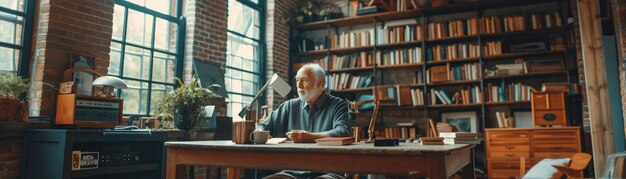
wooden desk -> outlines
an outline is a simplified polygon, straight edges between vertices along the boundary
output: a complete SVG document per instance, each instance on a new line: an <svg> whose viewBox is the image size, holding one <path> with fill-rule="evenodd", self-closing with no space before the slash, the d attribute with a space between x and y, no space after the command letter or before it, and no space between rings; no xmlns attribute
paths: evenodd
<svg viewBox="0 0 626 179"><path fill-rule="evenodd" d="M314 144L298 144L290 143L270 145L236 144L229 141L195 141L191 142L166 142L165 146L167 150L167 179L185 177L186 165L224 166L242 168L250 168L280 170L284 169L342 173L356 173L379 174L402 176L426 176L432 178L446 178L463 168L463 176L469 176L474 177L473 149L474 145L461 144L451 145L422 145L415 143L402 143L398 146L392 147L375 147L371 144L357 144L342 146L322 146Z"/></svg>

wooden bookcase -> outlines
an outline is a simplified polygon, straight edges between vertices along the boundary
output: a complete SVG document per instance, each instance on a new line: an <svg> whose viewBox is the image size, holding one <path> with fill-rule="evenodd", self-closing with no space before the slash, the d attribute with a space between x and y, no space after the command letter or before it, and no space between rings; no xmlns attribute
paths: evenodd
<svg viewBox="0 0 626 179"><path fill-rule="evenodd" d="M383 132L384 128L411 119L416 119L421 136L426 136L427 119L441 120L442 113L473 111L477 114L477 131L479 138L484 138L485 128L498 128L495 112L504 111L511 116L514 111L531 111L530 95L525 95L525 100L489 100L486 91L493 86L529 86L540 91L544 82L558 82L577 83L578 79L576 57L576 52L573 46L573 25L567 21L571 16L569 1L563 0L478 0L433 8L428 8L398 12L388 12L294 25L291 29L290 76L294 76L302 63L320 63L327 71L327 88L331 94L351 100L358 100L361 95L374 95L375 86L384 86L405 85L423 92L424 104L405 106L386 105L379 110L377 125L378 132ZM375 59L373 65L344 68L333 68L332 56L368 53L373 57L377 54L395 50L407 50L421 47L420 61L415 63L380 64ZM390 43L380 43L381 34L375 33L391 21L414 19L422 32L419 40ZM526 72L518 74L498 75L487 75L484 70L497 64L512 64L516 59L521 59L525 62L537 62L548 59L562 64L562 70L550 71ZM476 18L478 29L476 33L438 38L429 38L429 23L436 22L446 23L456 20L466 20ZM477 69L469 75L476 75L471 79L433 83L428 83L426 79L430 68L440 66L461 66L475 63ZM427 50L440 45L445 46L454 44L470 44L478 46L478 55L468 56L436 61L427 59ZM347 48L330 48L328 37L346 32L360 32L367 31L367 27L373 29L373 43L362 46L351 46ZM475 95L476 101L471 103L455 104L441 104L440 100L433 104L427 101L432 89L445 91L450 98L458 91L467 87L473 87L480 92ZM360 76L372 75L374 80L369 86L334 89L333 75L341 74ZM544 39L545 50L533 51L511 51L511 44L528 39ZM546 28L545 22L541 28L534 29L531 21L533 14L543 15L547 14L558 15L560 25ZM524 16L525 30L505 31L503 25L505 16ZM388 79L390 75L398 71L413 72L413 76L401 76L408 78L423 78L419 82L415 82L395 83ZM489 33L480 19L494 17L500 18L502 31ZM309 38L326 39L316 45L324 45L324 49L305 51L301 48L304 37ZM486 54L485 46L492 42L501 42L500 49L501 53ZM357 125L366 128L367 124L358 121L368 121L371 114L364 110L356 116ZM406 114L414 111L404 118L398 119L398 114ZM559 39L558 48L553 47L555 39ZM516 9L510 13L504 9ZM482 168L481 165L479 161L476 168ZM551 10L543 10L547 5ZM499 93L495 98L500 98Z"/></svg>

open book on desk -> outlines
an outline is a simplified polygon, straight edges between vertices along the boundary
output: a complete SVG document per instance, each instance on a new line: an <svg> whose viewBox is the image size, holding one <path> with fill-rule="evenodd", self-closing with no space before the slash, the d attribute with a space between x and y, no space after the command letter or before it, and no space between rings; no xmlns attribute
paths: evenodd
<svg viewBox="0 0 626 179"><path fill-rule="evenodd" d="M289 142L291 142L286 139L288 138L272 138L268 140L266 144L276 144Z"/></svg>

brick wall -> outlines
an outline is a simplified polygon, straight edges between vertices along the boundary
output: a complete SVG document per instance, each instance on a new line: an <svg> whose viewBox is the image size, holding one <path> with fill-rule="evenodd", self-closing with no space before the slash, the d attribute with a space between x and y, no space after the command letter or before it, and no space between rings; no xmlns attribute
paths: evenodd
<svg viewBox="0 0 626 179"><path fill-rule="evenodd" d="M577 67L579 78L579 82L582 97L583 117L583 127L585 132L589 133L590 120L589 115L589 110L587 102L586 86L584 69L584 65L582 51L581 38L580 40L581 35L579 25L578 10L576 0L570 1L572 13L574 20L574 32L575 40L574 38L575 43L574 43L576 51L576 57Z"/></svg>
<svg viewBox="0 0 626 179"><path fill-rule="evenodd" d="M287 81L291 78L289 75L289 52L290 38L289 40L290 27L287 21L288 19L288 11L297 6L296 1L292 0L268 0L267 6L266 33L267 50L266 63L266 79L268 79L275 73ZM266 91L266 104L274 108L281 104L286 98L282 97L276 93L271 88Z"/></svg>
<svg viewBox="0 0 626 179"><path fill-rule="evenodd" d="M34 52L31 63L35 63L34 68L31 73L32 85L32 91L29 98L31 116L49 116L53 114L56 104L56 97L57 91L44 85L44 83L50 84L57 87L60 81L61 83L63 71L69 67L69 56L70 52L85 54L95 57L95 62L96 70L106 74L109 63L109 56L112 28L113 6L115 1L111 0L41 0L39 6L38 22L35 26L38 35L33 40L35 45Z"/></svg>
<svg viewBox="0 0 626 179"><path fill-rule="evenodd" d="M613 15L615 27L615 30L618 48L617 52L618 56L621 60L618 60L620 67L619 66L620 89L621 94L622 98L622 108L624 112L623 116L626 120L626 2L622 0L613 0L611 2L613 6Z"/></svg>

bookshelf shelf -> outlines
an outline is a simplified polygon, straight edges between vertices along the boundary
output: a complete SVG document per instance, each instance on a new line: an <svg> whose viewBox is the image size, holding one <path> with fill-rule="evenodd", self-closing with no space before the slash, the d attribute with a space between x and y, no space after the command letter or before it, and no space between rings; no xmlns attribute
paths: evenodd
<svg viewBox="0 0 626 179"><path fill-rule="evenodd" d="M483 59L487 61L494 60L509 59L527 57L543 57L548 56L561 55L565 53L565 51L563 50L557 50L555 51L533 52L526 52L512 53L508 53L497 55L488 56L484 56Z"/></svg>
<svg viewBox="0 0 626 179"><path fill-rule="evenodd" d="M339 54L355 52L367 51L371 51L373 50L373 46L362 46L364 47L360 47L344 48L335 48L330 50L331 53L335 54Z"/></svg>
<svg viewBox="0 0 626 179"><path fill-rule="evenodd" d="M473 104L456 104L442 105L444 104L430 105L427 107L431 108L474 108L481 107L482 104L480 103L475 103Z"/></svg>
<svg viewBox="0 0 626 179"><path fill-rule="evenodd" d="M370 93L373 89L373 87L366 87L368 88L363 88L347 89L335 90L331 90L331 92L340 93L357 92L365 92L370 91Z"/></svg>
<svg viewBox="0 0 626 179"><path fill-rule="evenodd" d="M327 50L318 50L314 51L310 51L302 52L298 53L298 56L316 56L327 55Z"/></svg>
<svg viewBox="0 0 626 179"><path fill-rule="evenodd" d="M382 49L400 48L413 47L417 46L421 46L422 41L411 41L409 42L392 43L384 44L379 44L375 47Z"/></svg>
<svg viewBox="0 0 626 179"><path fill-rule="evenodd" d="M551 34L560 33L567 29L571 26L563 26L565 27L561 27L546 29L529 30L521 31L508 32L489 34L481 34L481 38L485 40L494 40L504 38L508 38L512 37L521 38L531 36L542 35L546 35Z"/></svg>
<svg viewBox="0 0 626 179"><path fill-rule="evenodd" d="M530 101L507 101L505 102L486 102L485 105L494 106L511 105L528 105L528 106L530 105Z"/></svg>
<svg viewBox="0 0 626 179"><path fill-rule="evenodd" d="M313 22L304 24L296 25L295 28L299 30L316 30L324 28L331 26L335 27L338 26L346 26L366 24L372 23L374 20L381 21L386 21L402 19L410 18L416 16L416 14L420 14L422 12L419 10L408 10L410 11L392 12L387 12L372 14L365 15L353 17L349 17L343 18L324 21Z"/></svg>
<svg viewBox="0 0 626 179"><path fill-rule="evenodd" d="M479 80L466 80L464 81L459 81L443 82L433 83L429 83L428 86L434 86L451 85L456 85L471 84L478 83L481 81Z"/></svg>
<svg viewBox="0 0 626 179"><path fill-rule="evenodd" d="M469 58L455 59L444 60L438 61L430 61L426 62L426 64L431 65L436 65L450 63L454 63L471 62L478 62L479 60L479 58L477 57L473 58Z"/></svg>
<svg viewBox="0 0 626 179"><path fill-rule="evenodd" d="M401 110L418 109L422 109L426 107L424 105L410 106L406 106L390 105L381 105L379 109L388 110Z"/></svg>
<svg viewBox="0 0 626 179"><path fill-rule="evenodd" d="M434 45L446 43L460 43L467 42L478 41L478 36L476 35L469 35L471 36L452 37L443 38L435 39L429 39L425 41L427 45Z"/></svg>
<svg viewBox="0 0 626 179"><path fill-rule="evenodd" d="M349 72L366 71L371 70L375 67L371 66L368 66L370 67L363 67L351 68L347 68L333 69L329 70L329 73L336 73Z"/></svg>
<svg viewBox="0 0 626 179"><path fill-rule="evenodd" d="M568 74L564 71L557 71L555 72L537 72L522 74L511 75L499 76L494 76L484 77L485 80L501 79L506 78L516 78L535 77L542 77L554 75L566 75Z"/></svg>
<svg viewBox="0 0 626 179"><path fill-rule="evenodd" d="M406 69L417 68L421 69L421 66L424 64L422 63L419 63L415 64L409 64L391 65L386 65L378 66L377 69L385 70L386 69Z"/></svg>

